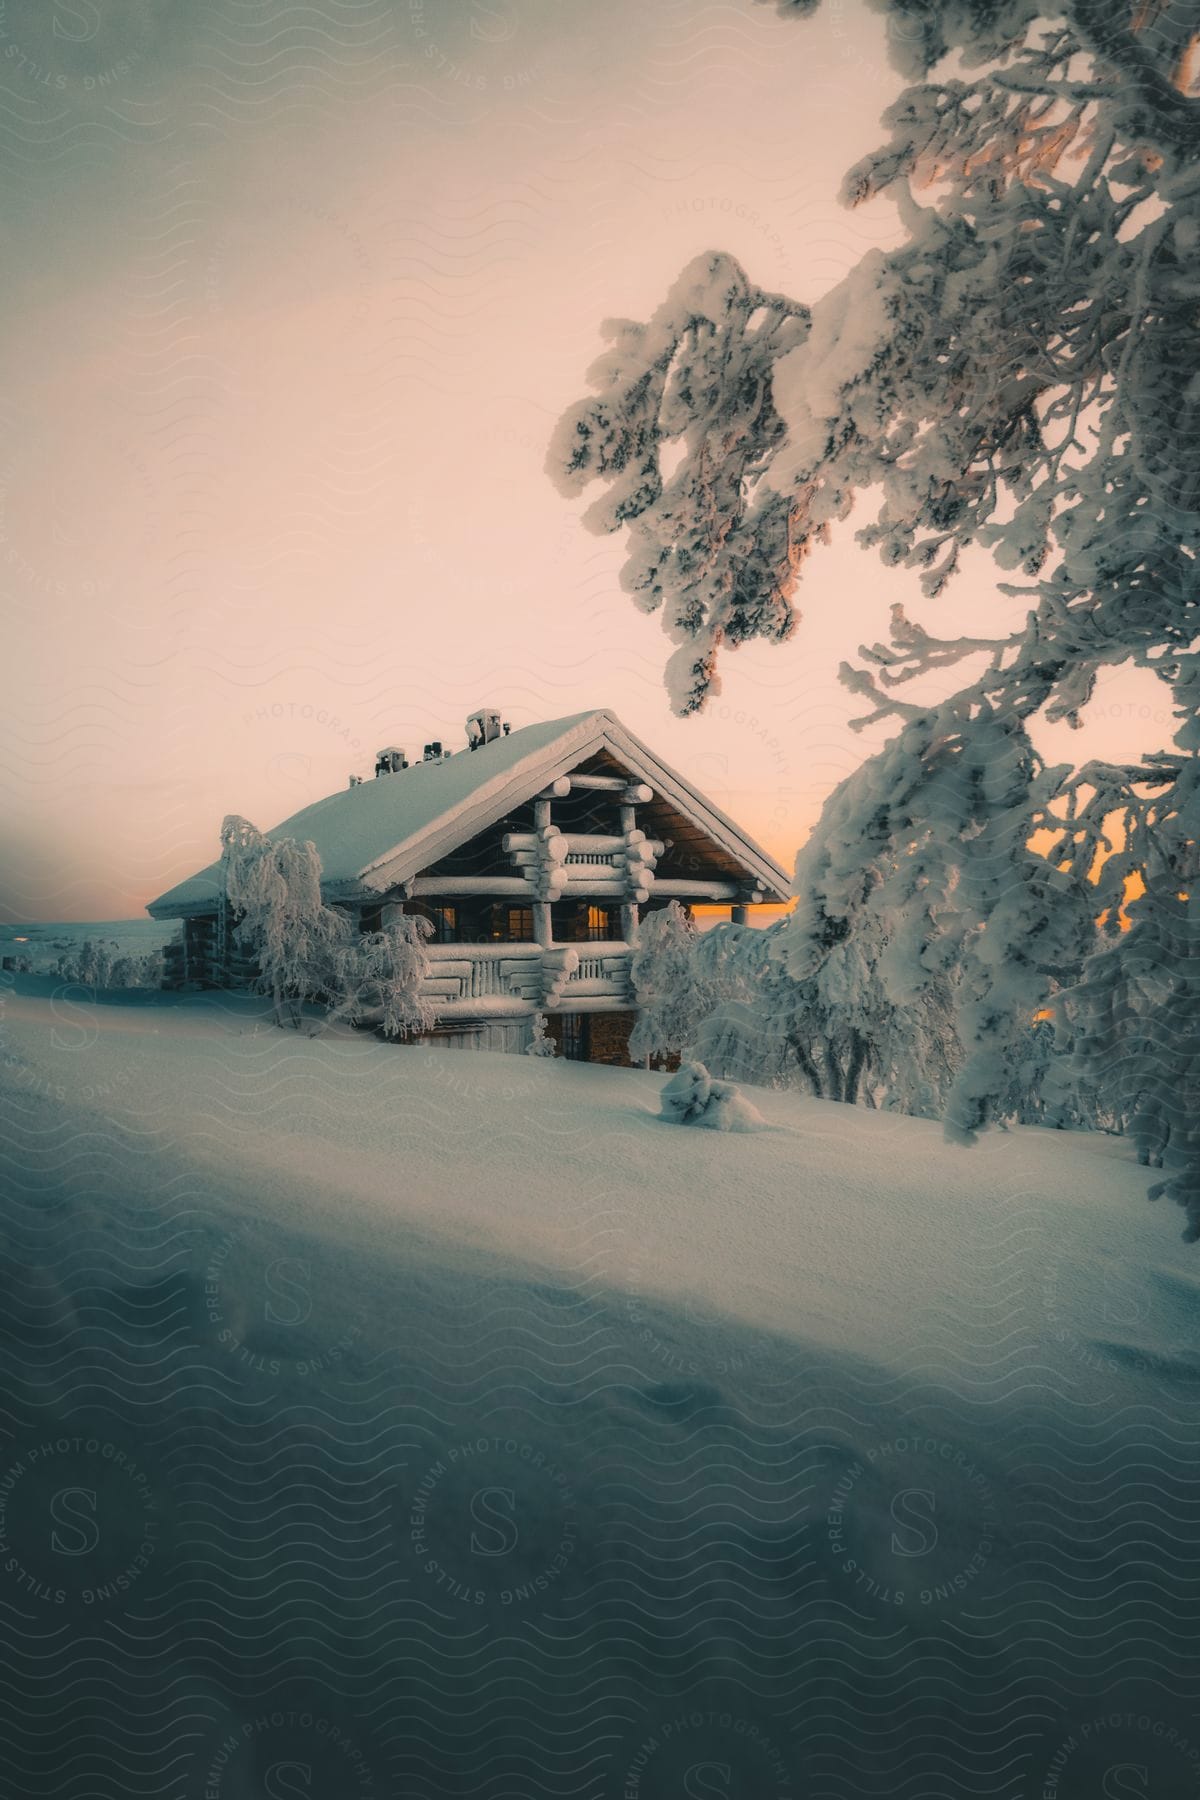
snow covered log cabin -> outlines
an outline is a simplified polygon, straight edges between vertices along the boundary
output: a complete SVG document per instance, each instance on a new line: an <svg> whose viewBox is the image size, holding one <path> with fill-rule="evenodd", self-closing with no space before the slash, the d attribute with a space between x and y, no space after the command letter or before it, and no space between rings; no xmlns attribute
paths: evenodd
<svg viewBox="0 0 1200 1800"><path fill-rule="evenodd" d="M298 812L267 834L314 844L321 859L323 900L355 917L362 932L377 931L401 914L422 914L432 926L425 991L437 1018L429 1035L448 1046L517 1051L528 1047L539 1012L561 1055L628 1066L628 1039L637 1015L629 972L640 912L669 903L726 907L741 921L750 907L786 901L790 884L782 869L729 818L662 762L605 709L510 731L490 708L467 719L467 748L452 754L435 741L411 767L403 750L390 746L377 755L374 781L352 777L349 787ZM236 951L219 860L152 901L147 910L156 920L181 919L183 941L175 953L172 982L218 987L243 985L252 974Z"/></svg>

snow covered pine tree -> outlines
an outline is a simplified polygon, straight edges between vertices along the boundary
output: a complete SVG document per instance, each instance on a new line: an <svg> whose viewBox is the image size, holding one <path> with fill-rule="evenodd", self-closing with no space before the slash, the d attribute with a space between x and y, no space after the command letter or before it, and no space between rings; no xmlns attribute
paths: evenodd
<svg viewBox="0 0 1200 1800"><path fill-rule="evenodd" d="M889 141L848 175L846 202L891 196L907 234L900 249L871 252L813 308L755 287L732 258L713 252L690 264L648 324L620 321L606 328L613 346L589 372L595 394L570 408L555 431L548 467L568 495L599 479L607 489L584 517L597 531L630 530L625 585L645 610L659 609L674 642L667 685L677 712L696 711L717 688L717 653L753 637L788 638L800 565L867 487L883 491L879 515L858 535L888 562L920 570L927 595L940 595L972 543L1026 580L1001 592L1029 598L1024 623L991 636L938 640L893 608L891 639L841 675L900 735L834 795L798 869L800 905L788 954L805 965L823 941L838 942L890 896L888 988L898 996L951 977L962 1060L945 1102L949 1129L966 1139L995 1116L1037 1012L1072 1016L1076 1070L1109 1090L1188 1218L1187 1236L1200 1237L1200 1116L1197 1063L1200 893L1192 876L1200 827L1200 656L1194 646L1200 518L1200 34L1195 5L1152 0L1064 0L1048 23L1032 0L871 0L888 24L892 60L911 83L884 117ZM1178 724L1173 747L1134 766L1045 767L1027 736L1034 715L1078 724L1101 671L1124 665L1151 670L1171 688ZM987 662L946 702L922 706L900 697L904 683L970 658ZM1094 922L1123 878L1144 890L1126 909L1131 929L1097 943ZM850 892L846 858L865 841L871 857L864 890ZM819 0L777 0L785 16L814 13ZM933 73L955 52L974 78Z"/></svg>

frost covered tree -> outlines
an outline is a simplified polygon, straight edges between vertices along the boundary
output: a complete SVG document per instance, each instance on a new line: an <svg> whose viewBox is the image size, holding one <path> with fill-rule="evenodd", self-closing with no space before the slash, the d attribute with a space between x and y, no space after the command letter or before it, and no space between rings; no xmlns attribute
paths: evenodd
<svg viewBox="0 0 1200 1800"><path fill-rule="evenodd" d="M710 997L698 983L695 952L696 932L680 904L674 901L645 915L640 924L637 943L631 962L631 977L639 1015L630 1037L629 1054L635 1062L647 1057L678 1055L691 1045L698 1024L710 1006Z"/></svg>
<svg viewBox="0 0 1200 1800"><path fill-rule="evenodd" d="M225 892L235 935L257 966L257 987L271 995L278 1023L286 1016L298 1027L302 1000L318 1000L327 1006L329 1018L351 1024L376 1023L387 1036L404 1037L428 1028L435 1018L421 991L430 967L423 947L433 928L424 918L404 915L378 932L361 934L349 914L324 904L321 894L322 863L314 845L287 838L272 839L242 817L226 817L221 834Z"/></svg>
<svg viewBox="0 0 1200 1800"><path fill-rule="evenodd" d="M1093 1087L1119 1127L1133 1136L1140 1161L1170 1171L1151 1193L1168 1193L1189 1206L1189 1237L1200 1235L1200 1185L1196 1178L1200 1108L1200 873L1197 766L1190 756L1171 767L1164 758L1156 768L1124 768L1088 763L1070 785L1071 812L1066 828L1080 831L1083 843L1104 852L1097 885L1104 909L1102 945L1087 962L1079 980L1065 995L1064 1006L1075 1034L1073 1062L1080 1079Z"/></svg>
<svg viewBox="0 0 1200 1800"><path fill-rule="evenodd" d="M161 982L162 964L161 952L155 951L137 955L121 954L116 941L85 938L77 949L60 955L55 962L55 973L62 979L95 989L121 989L157 987Z"/></svg>
<svg viewBox="0 0 1200 1800"><path fill-rule="evenodd" d="M272 839L242 817L230 814L222 823L221 836L224 891L234 937L256 964L258 988L271 996L277 1023L286 1015L298 1026L300 1002L334 987L338 957L352 946L352 924L346 915L324 905L321 894L321 862L314 845L288 838Z"/></svg>
<svg viewBox="0 0 1200 1800"><path fill-rule="evenodd" d="M763 1086L790 1085L800 1062L789 1031L795 1019L790 997L781 992L784 982L776 952L780 936L779 924L760 931L735 924L719 924L696 939L694 951L699 983L709 1001L693 1035L697 1056L718 1075ZM805 1031L802 1042L806 1048L810 1038Z"/></svg>
<svg viewBox="0 0 1200 1800"><path fill-rule="evenodd" d="M961 1058L946 982L931 978L912 998L897 998L884 981L888 937L869 905L877 890L870 871L863 871L856 915L838 918L817 904L805 932L790 917L764 930L722 925L705 935L697 955L713 1004L693 1038L697 1055L718 1074L763 1085L799 1085L814 1097L937 1117L943 1112Z"/></svg>
<svg viewBox="0 0 1200 1800"><path fill-rule="evenodd" d="M697 711L717 689L719 652L752 638L788 638L802 565L868 490L876 510L858 538L941 597L970 545L990 550L1025 614L1013 627L1007 603L994 634L939 638L893 607L890 641L873 645L842 677L898 735L876 761L836 792L801 863L787 960L803 971L828 933L852 932L887 908L886 989L918 995L949 979L962 1058L945 1101L951 1131L965 1139L1000 1114L1031 1042L1030 1022L1073 986L1074 1067L1107 1080L1122 1065L1118 1105L1163 1142L1164 1190L1188 1209L1189 1236L1200 1236L1200 1115L1195 1107L1195 1012L1200 956L1189 870L1198 836L1195 760L1200 752L1200 657L1194 647L1200 516L1200 37L1194 6L1157 0L1063 0L1050 20L1029 0L871 0L888 24L892 58L909 84L885 115L886 141L845 178L846 203L891 199L905 234L898 249L868 252L838 287L811 306L759 288L719 250L693 261L648 322L616 321L590 378L594 394L568 409L552 439L549 468L568 495L603 484L585 519L597 531L629 530L625 586L674 639L667 686L677 712ZM1078 725L1100 674L1121 665L1152 671L1173 691L1175 747L1127 770L1047 768L1027 735L1036 716ZM1129 930L1096 945L1089 926L1106 902L1089 891L1109 859L1144 888ZM861 904L838 870L864 839L883 887ZM939 704L918 704L906 684L962 666L960 690ZM820 0L777 0L784 15L812 14Z"/></svg>
<svg viewBox="0 0 1200 1800"><path fill-rule="evenodd" d="M427 1030L434 1022L434 1010L421 991L430 969L424 946L433 933L433 924L423 916L403 915L379 931L352 937L336 950L330 984L331 1018L353 1025L375 1023L385 1036L404 1038Z"/></svg>

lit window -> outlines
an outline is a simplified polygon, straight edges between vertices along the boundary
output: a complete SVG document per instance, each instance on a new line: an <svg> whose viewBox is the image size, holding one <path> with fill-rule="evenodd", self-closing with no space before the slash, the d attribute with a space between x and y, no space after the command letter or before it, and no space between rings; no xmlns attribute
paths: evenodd
<svg viewBox="0 0 1200 1800"><path fill-rule="evenodd" d="M493 941L526 942L533 940L533 913L531 907L504 907L493 913L492 934Z"/></svg>

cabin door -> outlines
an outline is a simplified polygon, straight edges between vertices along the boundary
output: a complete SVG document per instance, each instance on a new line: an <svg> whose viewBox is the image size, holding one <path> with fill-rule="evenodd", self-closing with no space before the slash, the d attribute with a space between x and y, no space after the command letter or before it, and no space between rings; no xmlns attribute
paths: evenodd
<svg viewBox="0 0 1200 1800"><path fill-rule="evenodd" d="M588 1027L589 1021L586 1014L576 1013L563 1013L561 1017L561 1045L563 1058L574 1060L588 1060L590 1048Z"/></svg>

